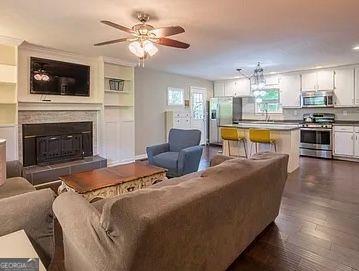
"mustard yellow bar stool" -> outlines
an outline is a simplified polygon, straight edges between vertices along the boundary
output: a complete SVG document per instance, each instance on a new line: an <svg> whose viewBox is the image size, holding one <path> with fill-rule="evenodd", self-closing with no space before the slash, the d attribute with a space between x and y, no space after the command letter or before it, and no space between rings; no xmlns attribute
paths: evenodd
<svg viewBox="0 0 359 271"><path fill-rule="evenodd" d="M240 136L237 128L223 127L225 128L221 128L221 137L224 142L227 141L228 145L228 155L231 156L230 147L230 143L231 141L234 142L242 143L243 145L245 156L245 157L249 157L247 155L246 140L244 136Z"/></svg>
<svg viewBox="0 0 359 271"><path fill-rule="evenodd" d="M249 129L249 138L251 143L250 150L250 156L252 153L252 147L254 142L255 146L256 154L258 151L258 144L269 144L274 147L274 151L276 152L277 151L276 142L271 137L271 131L268 129L261 129L251 128L253 129Z"/></svg>

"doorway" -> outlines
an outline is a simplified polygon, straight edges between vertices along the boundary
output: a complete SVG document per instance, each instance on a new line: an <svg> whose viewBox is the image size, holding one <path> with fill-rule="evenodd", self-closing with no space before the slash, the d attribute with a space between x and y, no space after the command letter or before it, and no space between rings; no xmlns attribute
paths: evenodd
<svg viewBox="0 0 359 271"><path fill-rule="evenodd" d="M190 101L191 101L190 105L191 109L191 128L193 129L197 129L201 131L201 144L206 144L207 132L206 126L207 118L206 102L207 98L207 89L203 88L195 87L191 87L191 97Z"/></svg>

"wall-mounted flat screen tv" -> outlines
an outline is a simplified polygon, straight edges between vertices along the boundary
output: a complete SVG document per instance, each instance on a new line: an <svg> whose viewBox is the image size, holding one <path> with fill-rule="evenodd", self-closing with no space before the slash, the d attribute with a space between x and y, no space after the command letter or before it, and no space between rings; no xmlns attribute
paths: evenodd
<svg viewBox="0 0 359 271"><path fill-rule="evenodd" d="M33 94L59 95L80 96L90 96L90 66L71 63L39 58L31 57L30 62L30 93Z"/></svg>

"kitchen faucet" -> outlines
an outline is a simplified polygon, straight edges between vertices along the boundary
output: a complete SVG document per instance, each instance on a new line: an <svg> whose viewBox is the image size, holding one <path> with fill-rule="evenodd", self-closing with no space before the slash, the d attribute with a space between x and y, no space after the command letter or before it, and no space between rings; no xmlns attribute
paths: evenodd
<svg viewBox="0 0 359 271"><path fill-rule="evenodd" d="M268 122L270 121L270 116L268 110L268 108L266 108L264 109L265 115L265 121Z"/></svg>

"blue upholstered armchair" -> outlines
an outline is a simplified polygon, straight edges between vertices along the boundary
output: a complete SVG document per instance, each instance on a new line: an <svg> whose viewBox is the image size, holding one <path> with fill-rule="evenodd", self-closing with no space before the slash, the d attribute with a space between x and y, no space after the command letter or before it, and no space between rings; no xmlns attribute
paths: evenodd
<svg viewBox="0 0 359 271"><path fill-rule="evenodd" d="M180 176L197 171L200 161L203 149L199 145L201 137L201 131L197 130L191 130L171 129L169 133L169 143L151 146L146 148L149 163L160 167L168 169L167 176L172 177Z"/></svg>

